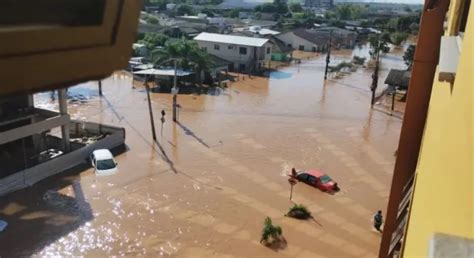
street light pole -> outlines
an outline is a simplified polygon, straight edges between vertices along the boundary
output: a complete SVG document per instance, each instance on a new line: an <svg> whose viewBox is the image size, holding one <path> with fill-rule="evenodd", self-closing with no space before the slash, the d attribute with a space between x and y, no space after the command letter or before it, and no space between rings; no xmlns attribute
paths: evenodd
<svg viewBox="0 0 474 258"><path fill-rule="evenodd" d="M152 133L153 140L156 142L157 140L155 127L153 114L150 95L150 90L149 85L147 79L144 80L146 80L145 83L147 97L148 103L149 112L151 125Z"/></svg>
<svg viewBox="0 0 474 258"><path fill-rule="evenodd" d="M177 62L175 58L174 60L174 80L172 92L173 96L173 121L176 122L177 122L177 96L178 92L177 83Z"/></svg>
<svg viewBox="0 0 474 258"><path fill-rule="evenodd" d="M326 63L324 79L325 81L327 80L327 76L329 67L330 59L331 50L332 38L332 30L330 31L330 35L329 42L327 52Z"/></svg>

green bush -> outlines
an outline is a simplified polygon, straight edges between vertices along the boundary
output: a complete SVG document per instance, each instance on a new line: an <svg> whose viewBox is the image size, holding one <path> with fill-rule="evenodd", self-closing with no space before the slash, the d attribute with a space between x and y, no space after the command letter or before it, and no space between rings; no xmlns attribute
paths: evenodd
<svg viewBox="0 0 474 258"><path fill-rule="evenodd" d="M352 62L357 65L363 65L365 63L366 59L365 57L354 56L353 59L353 61Z"/></svg>
<svg viewBox="0 0 474 258"><path fill-rule="evenodd" d="M276 225L273 225L272 222L271 218L267 217L264 222L264 226L262 232L262 236L260 242L260 243L264 242L268 245L271 244L276 241L281 241L282 231L281 227Z"/></svg>
<svg viewBox="0 0 474 258"><path fill-rule="evenodd" d="M311 214L311 213L305 206L296 204L292 207L291 207L286 215L293 218L300 219L307 219L312 217Z"/></svg>

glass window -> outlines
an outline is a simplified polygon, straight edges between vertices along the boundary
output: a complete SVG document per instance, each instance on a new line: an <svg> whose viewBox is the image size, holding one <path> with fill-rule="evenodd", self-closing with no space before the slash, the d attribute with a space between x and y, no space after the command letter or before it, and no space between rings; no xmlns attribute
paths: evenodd
<svg viewBox="0 0 474 258"><path fill-rule="evenodd" d="M105 160L98 160L96 164L96 168L99 170L105 170L112 169L116 167L115 161L112 159L109 159Z"/></svg>
<svg viewBox="0 0 474 258"><path fill-rule="evenodd" d="M220 50L220 45L216 44L214 46L215 51L216 50Z"/></svg>
<svg viewBox="0 0 474 258"><path fill-rule="evenodd" d="M230 45L229 44L228 49L233 49L233 47L234 46Z"/></svg>
<svg viewBox="0 0 474 258"><path fill-rule="evenodd" d="M297 175L297 179L301 181L306 181L308 177L308 175L304 173L300 173L302 174Z"/></svg>
<svg viewBox="0 0 474 258"><path fill-rule="evenodd" d="M320 180L322 184L323 184L327 183L331 181L331 178L327 175L325 175L321 177Z"/></svg>
<svg viewBox="0 0 474 258"><path fill-rule="evenodd" d="M265 53L270 54L271 49L269 48L267 48L267 52Z"/></svg>
<svg viewBox="0 0 474 258"><path fill-rule="evenodd" d="M241 55L246 55L247 53L247 48L245 47L240 47L239 52Z"/></svg>

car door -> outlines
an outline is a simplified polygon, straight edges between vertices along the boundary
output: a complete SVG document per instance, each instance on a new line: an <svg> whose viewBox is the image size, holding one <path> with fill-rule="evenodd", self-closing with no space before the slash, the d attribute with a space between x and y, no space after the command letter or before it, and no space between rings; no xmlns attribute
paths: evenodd
<svg viewBox="0 0 474 258"><path fill-rule="evenodd" d="M308 184L312 185L313 186L317 186L318 182L318 179L315 177L311 175L308 175Z"/></svg>

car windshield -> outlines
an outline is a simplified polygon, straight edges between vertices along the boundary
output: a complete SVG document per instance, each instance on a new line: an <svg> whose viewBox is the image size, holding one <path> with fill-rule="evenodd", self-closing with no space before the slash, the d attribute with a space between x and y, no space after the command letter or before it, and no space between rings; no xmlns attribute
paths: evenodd
<svg viewBox="0 0 474 258"><path fill-rule="evenodd" d="M327 175L325 175L320 178L321 182L322 183L324 184L329 182L332 181L330 177Z"/></svg>
<svg viewBox="0 0 474 258"><path fill-rule="evenodd" d="M115 161L112 159L107 159L105 160L98 160L96 165L98 170L105 170L112 169L116 167Z"/></svg>

